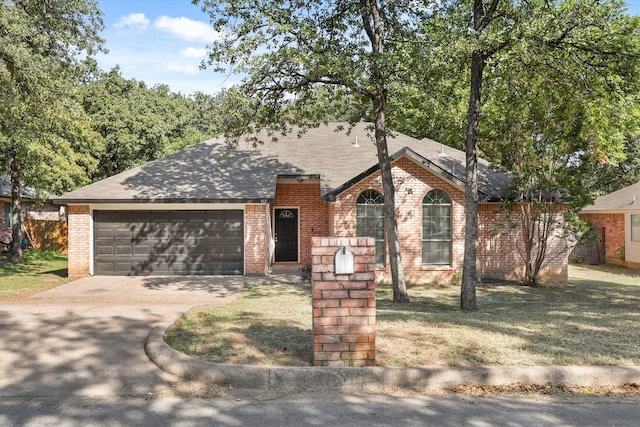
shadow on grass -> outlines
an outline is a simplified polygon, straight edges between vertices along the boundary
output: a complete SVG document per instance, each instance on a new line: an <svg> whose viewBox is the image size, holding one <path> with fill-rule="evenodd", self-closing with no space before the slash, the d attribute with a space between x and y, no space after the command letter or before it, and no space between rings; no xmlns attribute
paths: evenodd
<svg viewBox="0 0 640 427"><path fill-rule="evenodd" d="M289 326L284 324L265 324L261 322L256 322L238 332L243 334L248 340L247 344L252 346L267 357L268 361L274 364L293 366L298 365L303 366L312 364L313 354L313 348L311 331L296 327Z"/></svg>
<svg viewBox="0 0 640 427"><path fill-rule="evenodd" d="M414 289L411 304L392 303L386 290L380 293L384 297L377 301L377 323L410 324L405 333L418 335L421 327L468 331L464 342L449 344L447 351L453 353L447 359L470 365L486 363L488 357L476 343L489 333L518 339L521 343L519 350L559 364L580 364L583 360L590 364L640 364L638 345L640 338L640 287L595 280L575 280L570 284L531 288L518 286L478 287L478 310L474 312L463 312L458 307L459 302L456 287L446 291L440 290L435 297L420 296L420 289Z"/></svg>
<svg viewBox="0 0 640 427"><path fill-rule="evenodd" d="M454 286L432 287L414 287L410 288L411 303L402 304L391 302L391 286L379 285L377 304L377 334L378 360L387 365L416 366L430 364L474 366L479 365L541 365L548 364L571 365L640 365L638 346L640 339L640 286L628 285L612 276L612 281L572 279L571 283L537 287L485 284L477 288L478 311L465 313L459 309L459 288ZM225 324L234 334L236 357L249 363L290 365L309 364L312 358L312 335L306 325L311 326L311 287L305 283L276 283L247 281L238 304L210 311L200 319L194 319L194 326L183 324L182 328L202 328L200 337L184 343L187 348L199 339L212 341L215 322Z"/></svg>
<svg viewBox="0 0 640 427"><path fill-rule="evenodd" d="M57 276L61 278L67 278L68 276L68 269L65 268L63 269L52 270L40 272L37 274L42 275L52 275Z"/></svg>
<svg viewBox="0 0 640 427"><path fill-rule="evenodd" d="M307 297L311 298L311 286L309 283L295 282L265 283L252 281L246 283L243 289L243 293L242 298L251 299L271 298L278 295L282 295L286 297L294 296L299 297Z"/></svg>
<svg viewBox="0 0 640 427"><path fill-rule="evenodd" d="M11 260L11 254L7 252L0 254L0 274L6 275L17 274L25 274L34 273L45 274L50 272L38 272L39 269L49 264L54 264L68 260L66 256L57 252L51 251L25 251L23 255L23 262L14 264Z"/></svg>

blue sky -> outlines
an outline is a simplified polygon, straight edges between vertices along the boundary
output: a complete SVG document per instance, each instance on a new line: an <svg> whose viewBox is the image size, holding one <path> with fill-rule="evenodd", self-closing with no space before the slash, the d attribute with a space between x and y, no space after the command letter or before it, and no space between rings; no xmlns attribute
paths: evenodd
<svg viewBox="0 0 640 427"><path fill-rule="evenodd" d="M206 55L206 45L218 36L209 25L209 17L197 7L192 5L190 0L98 0L99 7L104 14L105 31L101 34L106 40L107 55L99 55L97 59L100 67L106 71L119 64L123 77L144 81L149 87L159 83L168 85L172 91L190 94L196 91L213 94L239 81L239 77L216 73L211 70L199 70L199 65ZM630 14L640 15L640 0L627 0L628 8Z"/></svg>
<svg viewBox="0 0 640 427"><path fill-rule="evenodd" d="M168 84L172 91L188 94L198 91L213 94L237 82L237 78L207 70L200 70L199 65L206 55L206 45L218 37L209 24L209 17L188 0L98 0L98 4L104 15L105 30L102 34L109 53L97 57L100 68L107 71L119 64L123 77L144 81L149 87L159 83Z"/></svg>

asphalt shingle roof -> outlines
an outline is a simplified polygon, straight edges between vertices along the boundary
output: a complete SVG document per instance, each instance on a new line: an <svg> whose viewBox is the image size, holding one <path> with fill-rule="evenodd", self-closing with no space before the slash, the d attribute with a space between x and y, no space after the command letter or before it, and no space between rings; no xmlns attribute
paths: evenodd
<svg viewBox="0 0 640 427"><path fill-rule="evenodd" d="M349 127L344 124L331 123L307 131L299 139L296 130L274 142L265 137L265 143L254 149L247 141L241 141L237 149L229 150L222 139L212 139L194 146L63 195L56 199L57 203L140 202L188 202L192 203L219 202L257 202L274 199L277 176L318 176L321 181L323 196L328 199L363 177L364 172L372 173L377 167L377 155L369 123L358 123L348 134L346 130L336 131L339 126ZM388 137L388 150L393 159L405 154L460 186L465 184L465 153L428 139L418 140L399 133L394 133ZM479 187L481 198L493 200L503 196L510 182L510 175L493 171L485 160L479 159Z"/></svg>
<svg viewBox="0 0 640 427"><path fill-rule="evenodd" d="M596 199L593 204L587 206L582 209L582 213L599 212L604 212L632 210L640 210L640 182L638 182L614 192Z"/></svg>
<svg viewBox="0 0 640 427"><path fill-rule="evenodd" d="M11 177L6 174L0 174L0 197L7 198L11 198ZM36 198L36 191L31 187L26 187L22 184L20 191L22 198Z"/></svg>

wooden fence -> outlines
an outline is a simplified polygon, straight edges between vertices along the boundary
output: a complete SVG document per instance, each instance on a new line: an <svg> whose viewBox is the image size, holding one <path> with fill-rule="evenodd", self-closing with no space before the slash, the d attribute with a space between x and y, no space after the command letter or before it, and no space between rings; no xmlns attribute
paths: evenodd
<svg viewBox="0 0 640 427"><path fill-rule="evenodd" d="M50 250L62 253L67 253L67 225L66 221L40 220L29 219L25 219L25 226L35 250Z"/></svg>
<svg viewBox="0 0 640 427"><path fill-rule="evenodd" d="M597 231L600 237L600 240L590 245L577 245L570 254L570 261L579 260L579 262L589 264L602 264L606 262L605 253L605 227L599 227Z"/></svg>

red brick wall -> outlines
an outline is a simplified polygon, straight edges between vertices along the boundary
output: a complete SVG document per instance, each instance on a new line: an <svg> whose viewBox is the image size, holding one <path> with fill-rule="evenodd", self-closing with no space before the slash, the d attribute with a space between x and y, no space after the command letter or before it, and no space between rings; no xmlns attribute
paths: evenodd
<svg viewBox="0 0 640 427"><path fill-rule="evenodd" d="M90 257L92 241L91 240L91 222L90 209L88 205L68 205L68 276L86 276L90 274L90 269L91 261Z"/></svg>
<svg viewBox="0 0 640 427"><path fill-rule="evenodd" d="M312 238L312 290L314 366L373 366L375 362L375 334L376 312L375 289L375 240L371 238ZM344 246L354 254L354 273L336 275L334 267L335 255Z"/></svg>
<svg viewBox="0 0 640 427"><path fill-rule="evenodd" d="M8 217L6 220L5 217L5 203L11 203L8 201L0 200L0 243L9 243L12 239L12 231L11 227L5 227L5 219L9 224Z"/></svg>
<svg viewBox="0 0 640 427"><path fill-rule="evenodd" d="M521 226L516 212L503 210L498 203L480 203L478 209L478 230L477 267L479 277L486 279L497 279L520 280L524 274L524 251ZM568 280L568 260L569 252L564 239L560 237L558 228L549 242L547 252L547 261L539 275L542 280ZM560 214L557 221L561 220Z"/></svg>
<svg viewBox="0 0 640 427"><path fill-rule="evenodd" d="M281 182L276 185L276 200L271 208L286 207L293 207L298 208L299 216L299 251L300 257L299 262L303 264L311 264L311 238L317 236L325 236L329 235L328 219L327 214L327 203L323 202L321 195L320 180L306 180L301 183ZM272 209L272 224L274 223Z"/></svg>
<svg viewBox="0 0 640 427"><path fill-rule="evenodd" d="M393 163L392 170L396 191L396 202L399 233L405 276L408 281L418 283L451 282L457 274L461 274L464 255L465 216L464 211L464 192L408 158L404 157ZM498 233L494 224L514 221L508 214L500 213L498 204L479 204L479 218L477 266L480 278L512 279L516 280L522 277L523 264L518 243L521 242L519 229L502 228ZM427 193L435 189L444 190L452 200L452 255L451 266L422 266L422 200ZM329 205L328 217L331 222L329 228L330 235L341 236L355 235L356 199L363 190L372 189L382 192L381 176L378 172L355 185L339 196L338 202ZM568 253L564 250L564 241L554 238L549 251L552 255L550 263L542 270L541 278L548 279L567 280ZM377 278L386 281L390 281L387 256L387 268L377 271Z"/></svg>
<svg viewBox="0 0 640 427"><path fill-rule="evenodd" d="M266 261L265 252L266 212L265 205L245 205L244 215L245 239L245 274L264 274Z"/></svg>
<svg viewBox="0 0 640 427"><path fill-rule="evenodd" d="M625 246L625 217L623 213L618 214L608 213L594 214L586 214L582 216L589 220L594 224L605 229L605 237L604 241L605 251L605 257L608 262L621 262L621 253Z"/></svg>
<svg viewBox="0 0 640 427"><path fill-rule="evenodd" d="M438 176L407 158L402 158L392 164L392 170L396 191L396 200L399 236L406 280L413 282L450 282L457 271L462 269L464 249L464 193ZM434 188L445 191L452 200L452 259L451 266L422 266L422 202L425 195ZM329 217L331 221L330 234L337 236L348 236L355 235L356 201L359 194L368 189L374 189L382 193L381 173L377 172L340 194L338 201L329 206ZM387 255L387 268L377 271L378 278L387 281L391 280Z"/></svg>

